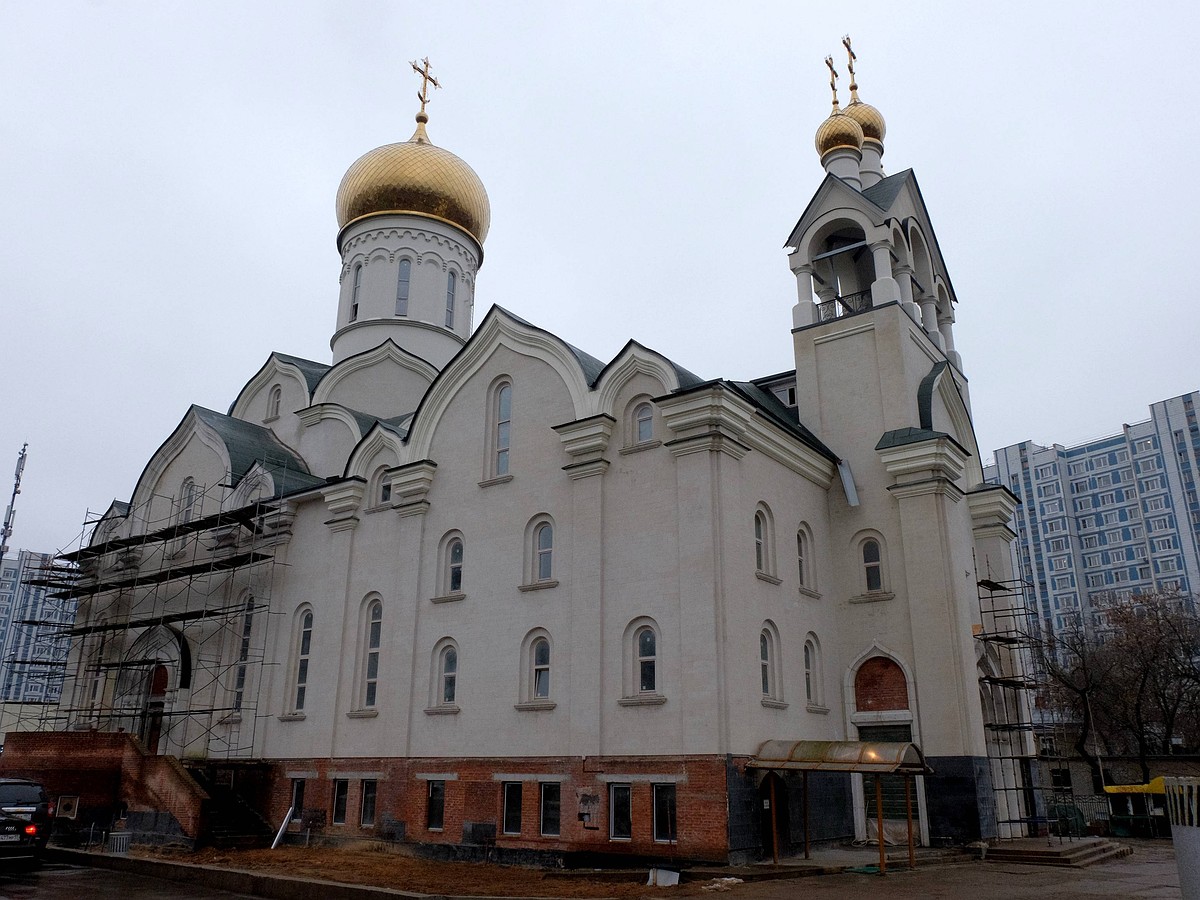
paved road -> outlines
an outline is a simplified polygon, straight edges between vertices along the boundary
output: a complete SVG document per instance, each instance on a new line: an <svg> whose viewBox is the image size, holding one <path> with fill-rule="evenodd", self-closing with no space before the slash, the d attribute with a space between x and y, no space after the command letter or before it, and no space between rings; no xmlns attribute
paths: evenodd
<svg viewBox="0 0 1200 900"><path fill-rule="evenodd" d="M194 885L108 871L48 863L39 870L26 873L0 872L0 900L76 900L86 896L88 900L243 900L243 896Z"/></svg>

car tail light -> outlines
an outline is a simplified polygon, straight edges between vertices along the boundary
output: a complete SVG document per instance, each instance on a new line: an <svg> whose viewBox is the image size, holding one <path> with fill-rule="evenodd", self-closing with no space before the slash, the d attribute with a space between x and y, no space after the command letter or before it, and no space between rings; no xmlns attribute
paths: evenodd
<svg viewBox="0 0 1200 900"><path fill-rule="evenodd" d="M34 824L29 824L24 829L25 833L29 835L36 835L38 831L38 826Z"/></svg>

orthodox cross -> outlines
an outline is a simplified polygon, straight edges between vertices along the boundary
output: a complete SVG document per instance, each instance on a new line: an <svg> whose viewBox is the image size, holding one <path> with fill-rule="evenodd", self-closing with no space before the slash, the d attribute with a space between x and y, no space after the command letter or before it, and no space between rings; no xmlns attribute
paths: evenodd
<svg viewBox="0 0 1200 900"><path fill-rule="evenodd" d="M428 87L431 83L434 88L440 88L440 84L430 73L430 64L427 57L421 61L420 67L416 61L411 61L411 65L413 69L422 79L422 86L417 96L421 104L420 112L424 114L426 105L428 101Z"/></svg>
<svg viewBox="0 0 1200 900"><path fill-rule="evenodd" d="M842 42L848 54L848 70L850 81L851 102L855 102L858 100L854 64L857 58L851 46L851 39L849 35L844 35Z"/></svg>
<svg viewBox="0 0 1200 900"><path fill-rule="evenodd" d="M833 107L836 111L839 107L836 82L838 77L838 74L834 66L832 56L825 57L825 63L831 73L830 80L830 85L833 97Z"/></svg>

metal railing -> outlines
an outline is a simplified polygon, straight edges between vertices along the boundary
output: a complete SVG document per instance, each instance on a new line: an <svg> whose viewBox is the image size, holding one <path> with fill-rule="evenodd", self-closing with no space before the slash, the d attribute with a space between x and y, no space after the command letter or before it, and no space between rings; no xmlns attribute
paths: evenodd
<svg viewBox="0 0 1200 900"><path fill-rule="evenodd" d="M861 313L872 308L870 289L836 297L817 304L817 322L824 322Z"/></svg>

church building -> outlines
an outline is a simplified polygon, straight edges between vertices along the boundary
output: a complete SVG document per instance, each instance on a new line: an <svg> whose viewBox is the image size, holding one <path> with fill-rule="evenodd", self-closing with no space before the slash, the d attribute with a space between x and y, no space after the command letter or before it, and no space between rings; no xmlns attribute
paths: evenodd
<svg viewBox="0 0 1200 900"><path fill-rule="evenodd" d="M919 843L961 842L1017 833L1031 813L1026 796L1025 737L1003 726L1022 711L991 689L1020 671L980 604L980 585L1010 581L1012 493L983 479L963 359L953 342L957 299L913 171L883 172L885 118L851 91L815 131L823 177L783 243L796 283L790 334L765 327L763 342L792 341L795 369L736 381L654 352L652 335L635 335L613 359L600 359L511 310L475 302L491 215L487 191L470 166L431 138L425 104L428 62L412 138L370 150L350 166L335 194L340 270L330 273L331 356L317 361L273 351L224 412L192 406L150 459L128 499L113 503L82 548L64 555L56 595L79 601L60 706L42 733L10 736L0 771L42 772L53 793L79 795L80 810L116 807L136 839L200 841L241 816L331 839L397 839L446 856L487 845L495 858L544 861L603 858L736 861L792 851L807 840L870 839L906 826L906 793ZM907 744L902 774L875 780L869 758Z"/></svg>

